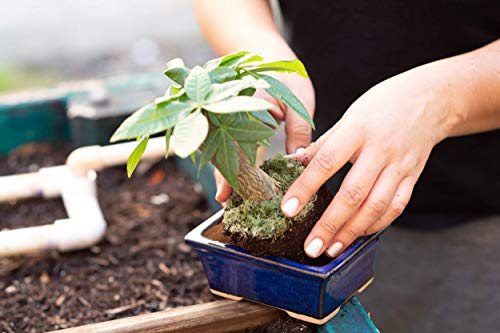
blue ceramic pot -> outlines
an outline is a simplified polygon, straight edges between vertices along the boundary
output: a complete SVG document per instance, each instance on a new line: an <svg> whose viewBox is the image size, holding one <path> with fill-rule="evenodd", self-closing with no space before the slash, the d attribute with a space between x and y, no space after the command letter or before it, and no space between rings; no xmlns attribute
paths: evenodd
<svg viewBox="0 0 500 333"><path fill-rule="evenodd" d="M380 242L380 233L371 236L360 238L341 255L324 266L312 266L274 257L257 257L252 255L247 251L237 246L208 238L207 231L222 222L222 210L191 231L185 238L185 242L196 249L202 261L212 292L221 296L234 299L239 299L243 298L262 303L285 310L293 317L318 324L322 324L329 320L337 311L342 304L359 291L363 290L373 279L376 256Z"/></svg>

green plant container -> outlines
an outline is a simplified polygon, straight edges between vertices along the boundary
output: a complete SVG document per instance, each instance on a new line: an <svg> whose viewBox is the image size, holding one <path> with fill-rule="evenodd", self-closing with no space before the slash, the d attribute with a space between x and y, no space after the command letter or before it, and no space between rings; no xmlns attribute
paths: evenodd
<svg viewBox="0 0 500 333"><path fill-rule="evenodd" d="M148 102L154 99L158 92L147 90L139 90L132 87L126 92L113 92L108 89L103 88L90 91L88 95L71 99L68 108L68 115L72 136L72 141L75 146L100 145L107 145L113 133L124 120L132 113Z"/></svg>
<svg viewBox="0 0 500 333"><path fill-rule="evenodd" d="M71 138L70 130L66 115L68 96L57 96L55 97L38 99L9 103L0 103L0 156L6 154L17 147L32 142L70 142Z"/></svg>

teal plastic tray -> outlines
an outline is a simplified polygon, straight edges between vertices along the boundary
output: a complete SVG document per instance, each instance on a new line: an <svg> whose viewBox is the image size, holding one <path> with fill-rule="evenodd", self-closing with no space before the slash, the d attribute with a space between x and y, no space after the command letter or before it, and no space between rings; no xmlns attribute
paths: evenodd
<svg viewBox="0 0 500 333"><path fill-rule="evenodd" d="M349 301L342 306L338 314L325 324L317 329L316 333L378 333L378 330L356 297L352 297Z"/></svg>

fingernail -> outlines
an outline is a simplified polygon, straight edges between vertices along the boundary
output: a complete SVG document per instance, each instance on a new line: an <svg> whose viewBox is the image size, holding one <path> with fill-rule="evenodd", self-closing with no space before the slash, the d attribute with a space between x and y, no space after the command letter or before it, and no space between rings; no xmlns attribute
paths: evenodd
<svg viewBox="0 0 500 333"><path fill-rule="evenodd" d="M304 152L306 150L303 148L298 148L295 153L295 155L298 155Z"/></svg>
<svg viewBox="0 0 500 333"><path fill-rule="evenodd" d="M333 258L337 256L341 250L343 246L342 243L338 242L336 242L330 246L326 251L327 255Z"/></svg>
<svg viewBox="0 0 500 333"><path fill-rule="evenodd" d="M215 199L218 200L219 198L220 193L222 188L222 184L220 184L217 186L217 190L215 195Z"/></svg>
<svg viewBox="0 0 500 333"><path fill-rule="evenodd" d="M308 244L305 250L306 254L310 257L315 258L319 256L320 252L323 247L323 242L321 239L317 238L316 238Z"/></svg>
<svg viewBox="0 0 500 333"><path fill-rule="evenodd" d="M303 148L298 148L295 152L295 153L285 155L284 157L289 158L295 157L300 154L304 152L306 150Z"/></svg>
<svg viewBox="0 0 500 333"><path fill-rule="evenodd" d="M283 204L282 209L285 214L290 217L293 217L295 214L297 210L299 203L297 198L291 198Z"/></svg>

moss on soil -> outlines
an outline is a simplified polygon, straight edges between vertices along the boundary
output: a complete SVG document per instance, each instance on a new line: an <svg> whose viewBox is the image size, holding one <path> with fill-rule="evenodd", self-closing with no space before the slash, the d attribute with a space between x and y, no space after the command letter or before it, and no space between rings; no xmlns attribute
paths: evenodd
<svg viewBox="0 0 500 333"><path fill-rule="evenodd" d="M248 200L243 201L239 196L233 194L228 201L223 220L224 226L224 231L230 234L238 234L261 239L268 239L277 238L283 235L290 227L294 223L299 223L308 215L309 211L313 208L313 204L316 199L316 195L309 201L295 218L291 219L285 216L281 211L280 204L283 196L293 182L304 170L304 166L298 161L286 158L282 154L278 154L273 159L265 161L261 168L279 183L281 194L274 197L270 200L259 202Z"/></svg>

